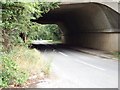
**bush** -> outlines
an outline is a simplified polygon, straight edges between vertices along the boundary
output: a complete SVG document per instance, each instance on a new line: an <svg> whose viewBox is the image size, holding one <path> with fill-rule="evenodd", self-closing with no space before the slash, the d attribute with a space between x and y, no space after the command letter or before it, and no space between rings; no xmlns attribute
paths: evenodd
<svg viewBox="0 0 120 90"><path fill-rule="evenodd" d="M49 68L49 65L50 63L44 59L42 55L39 51L35 49L31 49L24 47L15 47L13 51L9 54L10 58L11 56L13 60L16 60L14 61L18 64L19 68L21 68L23 70L27 71L31 74L35 74L43 72L46 73L48 73L45 68Z"/></svg>
<svg viewBox="0 0 120 90"><path fill-rule="evenodd" d="M50 62L47 61L43 59L43 58L40 52L35 49L27 49L29 48L18 46L20 47L15 47L12 51L6 54L1 54L0 59L1 63L0 64L0 71L1 69L0 76L1 80L0 81L0 87L8 87L10 85L18 85L16 86L20 85L20 86L25 83L28 79L30 77L34 75L41 75L39 74L44 73L44 79L46 75L47 77L50 71Z"/></svg>
<svg viewBox="0 0 120 90"><path fill-rule="evenodd" d="M32 40L37 40L37 39L40 40L40 39L43 39L43 40L53 40L53 41L60 41L61 39L62 32L60 31L60 28L58 27L58 25L55 24L46 24L46 25L40 25L40 24L36 24L36 26L35 25L33 26L34 27L34 31L29 32L28 38L32 39ZM39 27L38 27L39 26ZM35 28L36 27L36 28Z"/></svg>
<svg viewBox="0 0 120 90"><path fill-rule="evenodd" d="M0 65L0 71L1 69L0 76L1 80L0 81L0 87L6 87L11 84L17 85L21 85L22 84L26 81L28 77L27 73L26 73L22 70L19 69L17 64L14 62L16 61L14 61L9 57L6 55L5 55L1 57L0 60L2 61Z"/></svg>

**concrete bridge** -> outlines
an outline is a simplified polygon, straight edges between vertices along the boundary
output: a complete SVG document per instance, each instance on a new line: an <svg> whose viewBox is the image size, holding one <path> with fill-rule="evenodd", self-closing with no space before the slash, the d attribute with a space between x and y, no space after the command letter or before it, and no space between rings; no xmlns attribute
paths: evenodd
<svg viewBox="0 0 120 90"><path fill-rule="evenodd" d="M81 3L64 3L59 6L61 7L54 10L52 10L48 13L44 15L36 20L32 20L35 22L37 22L43 24L58 24L61 29L63 32L63 38L64 38L63 42L66 44L68 44L76 46L91 48L96 49L108 51L119 51L120 48L118 44L119 44L119 38L118 40L120 30L119 25L119 19L120 15L119 14L118 9L115 4L117 3L115 3L113 4L108 2L104 3L83 2Z"/></svg>

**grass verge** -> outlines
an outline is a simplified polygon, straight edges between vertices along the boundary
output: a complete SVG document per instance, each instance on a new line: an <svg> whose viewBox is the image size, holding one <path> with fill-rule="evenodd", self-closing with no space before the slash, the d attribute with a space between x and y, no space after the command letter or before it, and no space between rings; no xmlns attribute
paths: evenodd
<svg viewBox="0 0 120 90"><path fill-rule="evenodd" d="M1 69L0 78L1 78L0 81L0 87L9 87L9 85L20 86L22 86L29 78L30 77L34 76L35 75L41 75L41 73L45 75L40 76L38 77L44 78L44 77L49 75L50 69L50 62L49 62L45 60L44 59L41 53L35 49L29 49L25 47L15 47L14 50L13 50L9 53L3 53L0 57L0 71Z"/></svg>
<svg viewBox="0 0 120 90"><path fill-rule="evenodd" d="M117 58L118 58L119 61L120 59L120 52L114 52L113 55Z"/></svg>

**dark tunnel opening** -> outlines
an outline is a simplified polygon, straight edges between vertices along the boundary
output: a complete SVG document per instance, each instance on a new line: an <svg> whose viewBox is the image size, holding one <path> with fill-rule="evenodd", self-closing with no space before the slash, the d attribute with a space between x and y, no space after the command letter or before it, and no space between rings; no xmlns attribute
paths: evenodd
<svg viewBox="0 0 120 90"><path fill-rule="evenodd" d="M64 45L74 46L79 47L84 47L89 48L102 50L107 51L119 51L119 46L118 37L120 30L119 32L118 21L120 16L118 12L115 11L109 7L105 5L97 3L79 3L75 4L63 4L58 8L54 10L52 10L48 13L43 15L43 17L41 17L36 20L32 20L32 21L37 22L41 24L57 24L61 29L63 33L64 40L63 41Z"/></svg>

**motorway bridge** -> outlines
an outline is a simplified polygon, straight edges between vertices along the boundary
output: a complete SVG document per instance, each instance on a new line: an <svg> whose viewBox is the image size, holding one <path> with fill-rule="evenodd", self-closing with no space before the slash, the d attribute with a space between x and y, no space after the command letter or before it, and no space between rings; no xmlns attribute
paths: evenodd
<svg viewBox="0 0 120 90"><path fill-rule="evenodd" d="M61 29L63 33L63 43L70 45L84 47L96 49L108 51L118 51L119 47L120 48L118 44L119 44L119 40L118 38L120 30L119 25L118 26L119 22L118 22L120 15L118 11L117 13L117 9L114 8L115 5L113 3L113 7L111 7L110 6L111 4L107 5L99 3L88 2L90 3L69 3L61 4L59 8L52 10L48 13L43 15L44 16L32 21L37 22L43 24L57 24Z"/></svg>

